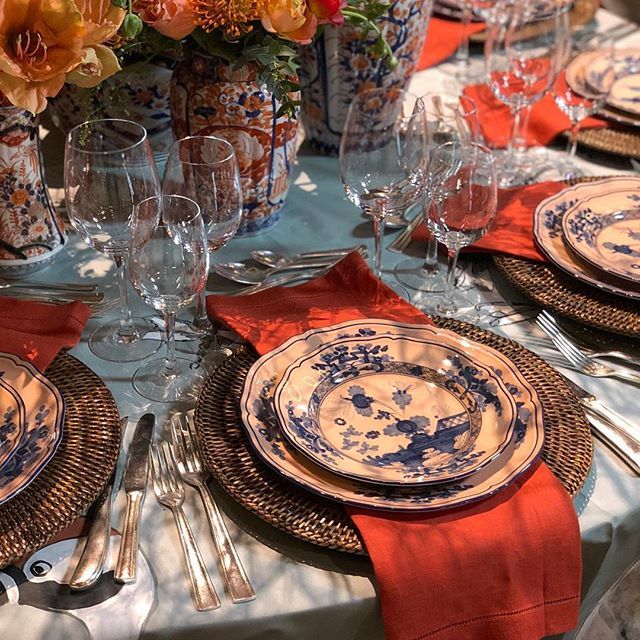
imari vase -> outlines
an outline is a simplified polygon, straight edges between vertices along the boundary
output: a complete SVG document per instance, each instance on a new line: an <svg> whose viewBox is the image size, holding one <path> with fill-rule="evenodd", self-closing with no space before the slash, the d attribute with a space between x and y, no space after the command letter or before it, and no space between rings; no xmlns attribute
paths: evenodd
<svg viewBox="0 0 640 640"><path fill-rule="evenodd" d="M49 199L42 169L37 120L30 112L14 107L0 107L0 276L5 277L18 277L37 270L47 264L62 247L66 239L64 228Z"/></svg>
<svg viewBox="0 0 640 640"><path fill-rule="evenodd" d="M296 143L297 119L285 115L276 117L281 104L266 88L257 82L255 70L250 66L234 69L227 65L214 63L201 57L194 57L179 64L174 71L171 94L174 132L177 138L193 135L214 135L228 140L233 146L238 160L243 192L243 217L237 235L255 234L271 228L278 220L288 192L290 174L297 151Z"/></svg>
<svg viewBox="0 0 640 640"><path fill-rule="evenodd" d="M172 70L168 64L157 64L141 61L126 66L123 70L105 81L98 89L92 91L72 85L66 84L58 95L49 101L48 110L54 123L66 134L69 130L87 120L99 118L120 118L134 121L146 128L156 161L165 161L174 138L171 126L170 89Z"/></svg>
<svg viewBox="0 0 640 640"><path fill-rule="evenodd" d="M301 66L299 71L302 89L302 119L306 137L314 148L324 153L336 155L339 150L340 139L352 97L359 91L379 87L405 89L415 69L425 38L432 7L432 0L396 0L391 2L387 11L379 20L379 26L400 64L392 71L382 61L374 58L370 52L376 42L373 33L365 34L361 28L348 25L340 28L325 27L322 34L311 45L300 48Z"/></svg>

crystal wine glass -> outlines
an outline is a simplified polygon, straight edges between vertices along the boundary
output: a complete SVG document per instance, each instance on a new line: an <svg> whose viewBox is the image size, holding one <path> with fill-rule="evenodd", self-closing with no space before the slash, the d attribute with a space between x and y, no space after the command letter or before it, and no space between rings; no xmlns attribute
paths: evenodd
<svg viewBox="0 0 640 640"><path fill-rule="evenodd" d="M461 7L460 21L463 28L463 34L455 58L458 65L457 77L461 83L465 85L471 82L477 82L481 81L485 73L484 65L472 65L470 53L470 40L469 29L474 15L486 22L489 18L492 10L496 4L496 0L462 0Z"/></svg>
<svg viewBox="0 0 640 640"><path fill-rule="evenodd" d="M163 195L149 198L136 205L132 227L132 250L130 264L130 277L134 288L145 302L164 314L167 349L166 357L149 361L135 372L132 385L143 396L154 401L165 402L196 398L205 377L205 371L194 361L175 357L175 322L178 309L190 304L206 286L209 263L206 229L199 207L194 201L179 195Z"/></svg>
<svg viewBox="0 0 640 640"><path fill-rule="evenodd" d="M377 277L382 279L382 250L386 216L400 214L421 197L426 177L427 151L424 107L421 100L403 90L392 88L377 88L360 92L351 101L340 145L340 168L342 181L349 199L372 217L374 223L375 249L374 270Z"/></svg>
<svg viewBox="0 0 640 640"><path fill-rule="evenodd" d="M429 153L445 142L479 142L481 138L479 120L475 101L465 96L442 92L422 95L420 98L424 105L426 128L427 159ZM438 276L438 244L430 224L429 218L425 214L425 222L429 231L429 237L425 259L419 265L415 265L415 259L402 260L396 267L394 273L399 282L413 290L424 291L432 291L442 286L443 282ZM423 198L423 214L427 211L431 201L429 171L428 169Z"/></svg>
<svg viewBox="0 0 640 640"><path fill-rule="evenodd" d="M427 213L433 231L439 241L447 247L449 259L446 284L443 296L437 303L436 311L444 315L454 315L468 303L461 294L455 300L454 280L460 250L476 241L486 233L495 218L497 207L497 182L494 156L486 146L472 142L447 142L432 152L430 162L432 201Z"/></svg>
<svg viewBox="0 0 640 640"><path fill-rule="evenodd" d="M113 258L116 265L120 297L120 321L102 323L92 332L88 345L94 354L103 359L118 362L138 361L159 350L160 341L144 337L149 333L158 331L151 321L132 317L128 302L126 269L130 244L131 220L135 206L143 200L160 193L160 183L146 131L141 125L126 120L108 119L85 122L75 127L68 134L65 145L65 192L67 209L71 223L81 237L95 249Z"/></svg>
<svg viewBox="0 0 640 640"><path fill-rule="evenodd" d="M527 160L528 152L518 154L518 143L522 138L520 131L526 109L540 100L553 85L564 58L563 25L568 19L568 4L554 0L542 0L532 3L504 0L497 5L488 29L485 55L490 87L495 96L510 107L514 120L512 132L507 150L499 159L500 187L506 187L525 183L531 179L530 170Z"/></svg>
<svg viewBox="0 0 640 640"><path fill-rule="evenodd" d="M234 150L231 144L222 138L211 136L191 136L176 141L171 147L166 164L162 185L163 193L183 195L196 202L200 207L209 241L209 251L212 253L222 248L235 234L240 224L242 213L242 191L239 170ZM196 299L195 316L190 327L189 337L195 337L207 333L212 329L205 307L205 294L204 289Z"/></svg>
<svg viewBox="0 0 640 640"><path fill-rule="evenodd" d="M576 154L581 121L599 111L606 103L615 79L613 60L613 43L610 39L603 42L602 39L588 43L581 48L581 52L571 58L569 53L571 46L571 34L567 27L566 38L566 48L569 61L565 72L559 73L554 84L554 96L557 106L567 115L571 122L571 126L567 149L568 157L554 168L565 179L577 178L586 175L576 164ZM598 81L590 82L586 76L587 66L596 57L599 63Z"/></svg>

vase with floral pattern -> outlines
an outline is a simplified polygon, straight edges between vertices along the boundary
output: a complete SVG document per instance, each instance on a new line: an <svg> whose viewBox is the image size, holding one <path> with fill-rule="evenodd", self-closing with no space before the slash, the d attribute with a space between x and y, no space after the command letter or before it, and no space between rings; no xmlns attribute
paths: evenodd
<svg viewBox="0 0 640 640"><path fill-rule="evenodd" d="M63 246L66 240L64 228L49 199L42 168L37 119L30 112L11 106L0 108L0 277L18 277L32 272L46 265Z"/></svg>
<svg viewBox="0 0 640 640"><path fill-rule="evenodd" d="M339 28L326 26L323 32L311 45L300 48L301 66L299 70L302 90L302 119L306 137L314 148L324 153L336 155L339 151L340 139L349 106L353 97L358 91L378 87L405 89L408 84L416 66L425 39L432 8L432 0L393 0L385 14L379 18L378 23L386 40L398 61L397 67L391 71L383 61L372 56L370 52L375 44L375 36L372 32L365 34L362 28L348 25Z"/></svg>
<svg viewBox="0 0 640 640"><path fill-rule="evenodd" d="M75 126L87 120L104 117L111 118L124 118L138 123L146 128L156 161L165 161L174 138L171 125L170 90L172 72L171 65L162 61L155 63L140 61L125 66L123 70L111 77L94 90L89 90L67 83L58 95L50 100L48 109L53 121L65 134Z"/></svg>
<svg viewBox="0 0 640 640"><path fill-rule="evenodd" d="M272 227L278 220L288 192L290 173L297 153L296 138L298 124L296 119L286 115L276 116L281 104L266 88L258 83L255 70L250 66L234 69L224 64L216 64L204 58L196 56L177 65L174 71L171 94L174 133L178 139L190 135L214 135L226 139L233 145L239 166L243 192L243 217L237 235L241 236L262 232Z"/></svg>

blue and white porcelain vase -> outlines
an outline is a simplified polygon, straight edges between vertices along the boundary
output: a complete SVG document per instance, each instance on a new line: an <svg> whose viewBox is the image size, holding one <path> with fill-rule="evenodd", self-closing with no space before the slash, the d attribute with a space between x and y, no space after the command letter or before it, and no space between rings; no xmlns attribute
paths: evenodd
<svg viewBox="0 0 640 640"><path fill-rule="evenodd" d="M66 240L64 228L50 201L42 168L37 118L24 109L12 107L0 107L0 277L20 277L37 270L46 265L62 247Z"/></svg>
<svg viewBox="0 0 640 640"><path fill-rule="evenodd" d="M361 28L348 25L339 28L327 26L311 46L300 47L301 66L299 71L302 89L302 117L306 138L314 148L324 153L336 155L339 149L340 139L349 106L353 96L360 90L378 87L390 87L406 88L414 71L425 39L432 8L432 0L394 0L379 21L381 30L399 62L398 66L390 71L382 61L373 58L369 52L376 42L372 33L365 36Z"/></svg>

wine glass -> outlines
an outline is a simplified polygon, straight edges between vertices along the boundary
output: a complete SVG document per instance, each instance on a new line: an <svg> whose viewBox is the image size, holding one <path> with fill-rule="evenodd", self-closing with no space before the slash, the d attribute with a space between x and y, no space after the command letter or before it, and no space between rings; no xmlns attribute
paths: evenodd
<svg viewBox="0 0 640 640"><path fill-rule="evenodd" d="M222 248L235 234L240 224L242 213L242 191L239 170L235 153L231 144L224 139L212 136L192 136L177 140L171 147L166 164L162 185L163 193L183 195L199 204L207 232L209 251L212 253ZM212 326L206 311L204 288L196 299L195 315L186 337L196 338L211 331Z"/></svg>
<svg viewBox="0 0 640 640"><path fill-rule="evenodd" d="M378 279L382 279L382 250L386 217L395 214L400 214L421 197L426 177L427 153L424 106L421 100L403 90L392 88L377 88L364 91L356 95L351 102L341 140L339 157L341 177L348 198L373 218L375 241L374 271ZM398 283L386 282L392 287Z"/></svg>
<svg viewBox="0 0 640 640"><path fill-rule="evenodd" d="M456 301L454 285L455 274L460 250L476 241L486 233L495 218L497 207L497 186L495 160L490 150L481 144L472 142L446 142L431 153L430 168L432 200L427 212L431 227L438 240L446 246L449 260L444 294L435 307L438 313L451 316L469 304L460 292Z"/></svg>
<svg viewBox="0 0 640 640"><path fill-rule="evenodd" d="M484 21L488 21L490 14L496 3L496 0L462 0L460 19L463 32L462 38L458 47L455 58L458 66L457 77L462 84L468 84L471 82L479 82L483 77L485 73L484 65L472 65L470 54L470 39L469 30L474 14Z"/></svg>
<svg viewBox="0 0 640 640"><path fill-rule="evenodd" d="M190 360L175 357L175 322L178 309L190 304L206 286L209 263L207 234L199 206L194 201L179 195L161 195L145 199L136 206L132 226L132 249L130 263L130 276L133 287L145 302L164 315L167 350L166 357L152 360L141 366L134 374L133 387L143 396L151 400L165 402L196 398L205 378L205 372L198 364Z"/></svg>
<svg viewBox="0 0 640 640"><path fill-rule="evenodd" d="M71 223L81 237L92 247L113 258L116 266L120 298L120 321L104 322L90 334L89 347L96 356L109 361L128 362L143 359L159 349L160 341L146 337L148 333L158 331L153 323L144 319L132 317L128 302L126 269L130 242L130 225L135 206L144 199L160 193L160 183L146 130L140 124L120 119L106 119L86 122L75 127L68 134L65 145L65 192L67 209Z"/></svg>
<svg viewBox="0 0 640 640"><path fill-rule="evenodd" d="M568 157L556 165L555 169L563 179L577 178L586 175L577 165L575 161L581 121L599 111L606 103L615 79L613 59L613 40L593 40L582 47L581 52L571 58L570 52L571 46L571 35L568 28L565 35L568 64L565 72L559 73L554 84L554 96L556 104L569 118L571 126L567 147ZM600 66L596 82L589 82L586 76L587 66L596 57Z"/></svg>
<svg viewBox="0 0 640 640"><path fill-rule="evenodd" d="M567 26L569 5L557 0L540 0L534 3L525 3L512 0L503 0L496 7L489 25L485 51L485 56L490 88L495 96L510 107L514 122L512 132L506 153L500 157L498 166L501 188L525 183L531 179L530 170L527 160L528 152L518 154L518 142L523 138L520 131L526 109L540 100L552 86L564 60L564 45L562 34Z"/></svg>
<svg viewBox="0 0 640 640"><path fill-rule="evenodd" d="M422 95L420 99L424 105L426 129L427 160L430 152L445 142L479 142L481 138L479 118L475 101L463 95L442 92ZM417 291L432 291L441 286L443 282L438 277L438 244L426 214L431 198L429 169L428 168L423 197L423 211L429 232L429 236L425 258L417 267L414 259L402 260L394 270L395 276L401 284Z"/></svg>

